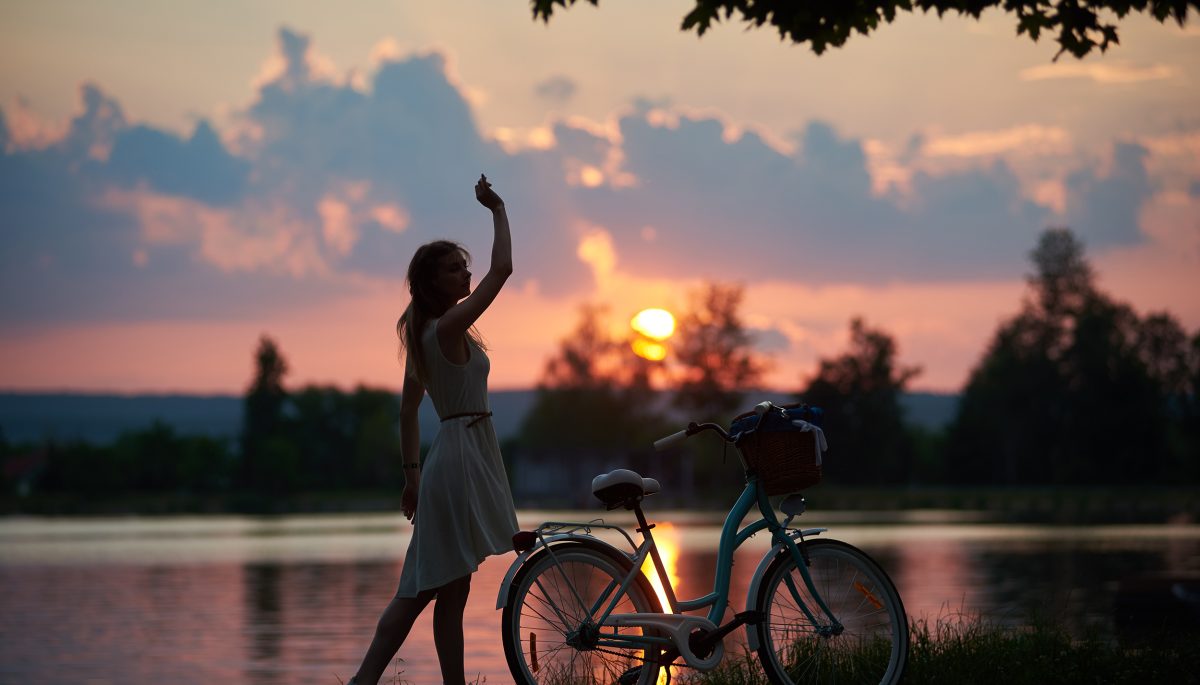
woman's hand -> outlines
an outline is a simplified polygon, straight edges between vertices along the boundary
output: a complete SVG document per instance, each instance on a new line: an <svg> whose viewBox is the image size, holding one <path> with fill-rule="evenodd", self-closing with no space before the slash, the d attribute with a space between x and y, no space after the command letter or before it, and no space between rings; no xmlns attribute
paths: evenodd
<svg viewBox="0 0 1200 685"><path fill-rule="evenodd" d="M402 511L406 518L416 524L415 517L418 498L418 486L416 483L406 484L402 494L401 503Z"/></svg>
<svg viewBox="0 0 1200 685"><path fill-rule="evenodd" d="M492 189L490 183L482 173L480 179L475 186L475 194L478 201L485 207L494 212L498 209L504 206L503 201L497 193Z"/></svg>

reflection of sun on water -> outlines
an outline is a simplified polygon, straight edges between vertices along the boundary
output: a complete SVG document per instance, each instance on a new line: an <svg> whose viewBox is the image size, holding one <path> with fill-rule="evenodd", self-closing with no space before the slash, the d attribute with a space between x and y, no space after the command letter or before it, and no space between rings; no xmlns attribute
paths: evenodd
<svg viewBox="0 0 1200 685"><path fill-rule="evenodd" d="M669 580L673 588L679 583L678 571L679 545L678 536L674 526L669 523L656 523L653 535L661 558ZM648 555L642 566L642 571L648 578L660 602L664 612L671 612L670 603L651 559Z"/></svg>
<svg viewBox="0 0 1200 685"><path fill-rule="evenodd" d="M669 523L656 523L653 535L666 573L673 588L678 588L679 581L678 570L678 564L680 549L678 534L674 526ZM642 572L647 576L658 598L664 612L670 613L671 609L667 595L651 558L648 555L642 566ZM667 683L667 669L662 669L659 674L658 685Z"/></svg>

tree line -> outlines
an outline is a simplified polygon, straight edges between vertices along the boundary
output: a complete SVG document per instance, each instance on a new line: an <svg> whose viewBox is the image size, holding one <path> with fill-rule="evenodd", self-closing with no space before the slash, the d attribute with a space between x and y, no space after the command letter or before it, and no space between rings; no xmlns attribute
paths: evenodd
<svg viewBox="0 0 1200 685"><path fill-rule="evenodd" d="M288 497L312 492L400 491L404 483L397 432L399 399L390 389L362 387L347 392L333 386L311 385L293 389L285 387L287 364L275 341L264 335L255 352L255 374L243 397L242 434L233 440L179 434L167 424L157 421L145 429L125 432L110 444L97 445L84 441L47 441L39 445L9 444L0 436L5 491L20 499L44 495L104 499L155 495L216 500L215 508L266 511L289 508Z"/></svg>
<svg viewBox="0 0 1200 685"><path fill-rule="evenodd" d="M812 375L799 383L793 399L824 408L830 447L824 466L827 482L854 485L951 484L1030 485L1158 483L1180 485L1200 482L1200 331L1190 334L1168 313L1137 314L1132 307L1099 290L1081 244L1067 228L1046 230L1030 256L1033 268L1019 311L999 326L966 383L956 417L944 431L930 432L907 421L899 401L920 369L902 364L894 337L859 318L850 319L850 346L839 355L820 360ZM318 385L286 387L287 362L275 342L264 335L255 352L255 374L244 395L242 433L236 441L181 435L162 422L124 434L107 446L78 442L17 445L0 438L4 492L20 497L47 493L98 497L143 493L225 496L253 508L277 498L304 492L399 491L403 483L398 437L399 398L389 389L362 387L349 391ZM634 353L631 339L609 333L604 307L583 305L577 324L546 363L534 402L517 435L503 446L512 479L536 478L519 467L522 452L551 450L567 459L572 450L610 450L615 456L644 448L655 438L677 429L681 418L727 422L749 402L770 365L740 315L745 290L737 284L708 283L691 294L667 359L653 362ZM692 441L701 481L726 486L737 464L711 442Z"/></svg>

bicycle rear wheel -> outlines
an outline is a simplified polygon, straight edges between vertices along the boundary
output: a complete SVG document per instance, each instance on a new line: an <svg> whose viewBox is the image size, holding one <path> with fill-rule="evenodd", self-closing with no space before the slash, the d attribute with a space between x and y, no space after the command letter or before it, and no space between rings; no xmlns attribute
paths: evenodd
<svg viewBox="0 0 1200 685"><path fill-rule="evenodd" d="M510 670L516 682L531 685L635 683L649 685L657 681L659 666L650 662L658 656L658 649L641 644L613 644L622 638L642 636L643 631L635 627L598 626L589 637L587 627L593 607L599 606L598 613L607 607L632 564L617 552L602 545L583 542L568 542L553 546L553 556L544 550L526 562L516 578L502 617L503 644ZM660 613L660 603L643 575L639 572L634 581L617 603L612 613Z"/></svg>
<svg viewBox="0 0 1200 685"><path fill-rule="evenodd" d="M758 608L765 614L765 620L757 626L760 660L771 682L786 685L796 683L853 683L867 685L898 683L903 674L908 656L908 625L901 599L889 577L869 556L851 545L835 540L815 540L804 543L811 563L808 569L817 592L843 627L840 632L831 628L829 620L810 593L796 564L786 550L774 559L765 572L758 596ZM817 619L815 626L800 608L801 602Z"/></svg>

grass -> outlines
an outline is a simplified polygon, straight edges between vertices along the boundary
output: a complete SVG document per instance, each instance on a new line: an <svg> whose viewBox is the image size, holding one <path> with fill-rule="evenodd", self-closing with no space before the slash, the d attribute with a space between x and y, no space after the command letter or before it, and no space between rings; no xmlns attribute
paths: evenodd
<svg viewBox="0 0 1200 685"><path fill-rule="evenodd" d="M403 677L405 672L403 667L404 659L400 657L395 657L394 662L394 671L390 674L386 674L379 680L380 685L414 685L413 682ZM467 685L486 685L487 681L487 676L477 675L475 679L467 681ZM334 675L340 685L346 685L348 681L345 681L339 676Z"/></svg>
<svg viewBox="0 0 1200 685"><path fill-rule="evenodd" d="M1062 685L1089 684L1200 683L1200 635L1167 634L1158 639L1146 639L1134 648L1097 635L1075 639L1061 626L1040 619L1021 627L1001 626L964 614L950 614L934 620L914 620L910 625L910 654L903 682L907 685L960 685L965 682L974 685ZM681 685L769 685L756 654L744 649L740 652L728 653L719 667L705 674L677 668L671 682ZM413 685L404 675L403 659L396 658L395 670L380 682L392 685ZM486 677L478 677L469 685L486 685Z"/></svg>
<svg viewBox="0 0 1200 685"><path fill-rule="evenodd" d="M937 622L915 621L912 625L910 659L906 682L915 683L1003 683L1007 685L1054 683L1094 683L1197 682L1200 677L1200 639L1195 635L1165 634L1158 640L1147 640L1134 648L1097 635L1074 638L1064 627L1039 620L1025 627L999 627L962 617L940 618Z"/></svg>
<svg viewBox="0 0 1200 685"><path fill-rule="evenodd" d="M934 621L914 620L911 625L909 660L904 680L905 684L928 684L1019 685L1120 683L1200 683L1200 636L1168 634L1157 640L1146 640L1136 647L1124 646L1100 636L1073 638L1063 627L1039 621L1024 627L997 626L969 616L945 616ZM729 654L719 668L707 673L682 672L673 681L686 685L767 685L757 655L745 651L741 654Z"/></svg>

